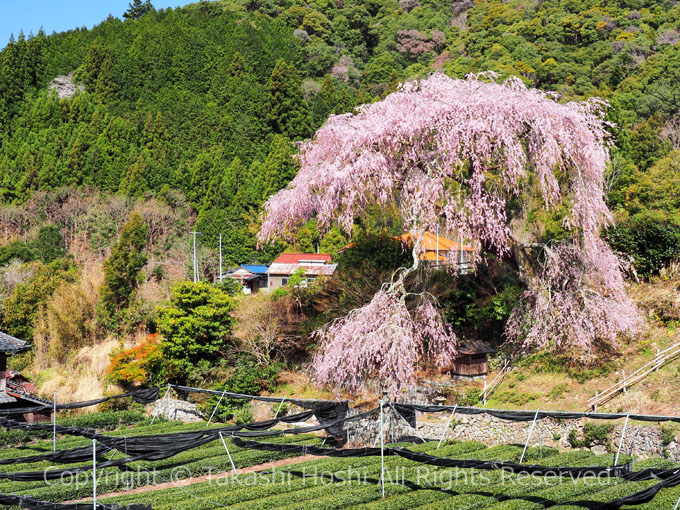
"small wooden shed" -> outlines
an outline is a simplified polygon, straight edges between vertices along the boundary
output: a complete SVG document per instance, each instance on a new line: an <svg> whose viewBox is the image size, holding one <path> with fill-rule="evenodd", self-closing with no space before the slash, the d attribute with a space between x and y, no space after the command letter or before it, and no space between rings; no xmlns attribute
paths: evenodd
<svg viewBox="0 0 680 510"><path fill-rule="evenodd" d="M451 369L451 375L464 376L470 377L483 376L488 373L488 354L495 351L488 343L477 340L468 340L461 343L458 347L459 356L455 359Z"/></svg>

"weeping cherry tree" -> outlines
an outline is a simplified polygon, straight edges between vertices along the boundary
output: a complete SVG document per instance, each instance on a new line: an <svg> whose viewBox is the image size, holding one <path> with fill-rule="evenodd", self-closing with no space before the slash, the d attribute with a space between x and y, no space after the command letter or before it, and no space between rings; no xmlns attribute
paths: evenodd
<svg viewBox="0 0 680 510"><path fill-rule="evenodd" d="M289 235L313 216L322 229L337 223L349 232L355 220L376 204L386 207L397 203L405 230L413 235L413 265L399 269L366 305L316 331L320 346L315 365L317 382L356 390L369 379L379 380L393 391L414 379L417 366L425 360L440 367L449 365L456 356L456 337L439 312L435 299L427 293L411 294L405 286L406 277L419 269L422 234L439 226L456 233L478 246L473 263L485 263L484 251L502 258L521 258L529 253L540 253L531 264L520 264L527 289L506 325L506 337L523 348L590 349L598 342L614 344L619 334L634 331L640 324L639 314L625 292L621 261L600 238L601 229L613 220L604 200L603 179L609 159L609 139L604 113L605 103L599 99L561 104L542 91L527 89L516 77L498 84L491 73L458 81L437 73L424 80L409 82L380 102L363 106L353 114L333 115L300 150L301 169L291 184L268 200L259 237L261 243ZM518 235L511 226L518 209L510 205L536 195L544 208L566 207L563 225L571 235L558 243L520 242L528 235ZM451 252L450 268L456 269L455 252Z"/></svg>

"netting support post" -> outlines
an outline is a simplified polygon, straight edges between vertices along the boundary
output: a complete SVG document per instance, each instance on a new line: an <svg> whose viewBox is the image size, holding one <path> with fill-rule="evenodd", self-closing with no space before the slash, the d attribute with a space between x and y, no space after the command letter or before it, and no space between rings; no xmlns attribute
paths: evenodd
<svg viewBox="0 0 680 510"><path fill-rule="evenodd" d="M287 396L283 398L279 406L278 407L274 417L275 420L277 418L280 411L283 405L287 398Z"/></svg>
<svg viewBox="0 0 680 510"><path fill-rule="evenodd" d="M56 390L54 391L53 404L53 452L56 452L56 415L57 411L56 394Z"/></svg>
<svg viewBox="0 0 680 510"><path fill-rule="evenodd" d="M92 439L93 462L93 510L97 510L97 490L96 467L96 439Z"/></svg>
<svg viewBox="0 0 680 510"><path fill-rule="evenodd" d="M425 443L427 442L419 433L416 427L412 426L403 416L403 415L392 406L390 406L391 410L395 412L408 426L414 430L414 432L417 436L419 438Z"/></svg>
<svg viewBox="0 0 680 510"><path fill-rule="evenodd" d="M679 498L674 508L674 510L678 510L680 507L680 498Z"/></svg>
<svg viewBox="0 0 680 510"><path fill-rule="evenodd" d="M382 498L385 499L385 488L384 465L384 439L383 416L383 407L384 403L382 399L380 402L380 430L381 452L381 478Z"/></svg>
<svg viewBox="0 0 680 510"><path fill-rule="evenodd" d="M442 435L439 441L438 445L436 449L438 449L441 445L452 422L455 413L457 408L457 404L456 404L443 431Z"/></svg>
<svg viewBox="0 0 680 510"><path fill-rule="evenodd" d="M627 413L625 423L624 421L624 426L622 431L616 456L614 466L617 466L621 450L622 447L625 434L629 419L629 414L631 413Z"/></svg>
<svg viewBox="0 0 680 510"><path fill-rule="evenodd" d="M209 426L221 402L226 393L226 390L224 390L210 416L208 421L206 425L206 429Z"/></svg>
<svg viewBox="0 0 680 510"><path fill-rule="evenodd" d="M523 460L527 450L531 436L532 436L533 430L536 424L539 412L540 409L537 409L531 426L529 430L526 442L520 459L519 462L521 464Z"/></svg>
<svg viewBox="0 0 680 510"><path fill-rule="evenodd" d="M167 396L168 396L170 389L170 385L169 383L165 394L159 405L160 406L165 401ZM155 412L153 416L151 421L150 424L154 424L153 423L158 414L158 412Z"/></svg>
<svg viewBox="0 0 680 510"><path fill-rule="evenodd" d="M225 441L224 436L223 438L222 432L218 432L220 437L227 454L233 470L234 474L238 475L238 472L236 468Z"/></svg>

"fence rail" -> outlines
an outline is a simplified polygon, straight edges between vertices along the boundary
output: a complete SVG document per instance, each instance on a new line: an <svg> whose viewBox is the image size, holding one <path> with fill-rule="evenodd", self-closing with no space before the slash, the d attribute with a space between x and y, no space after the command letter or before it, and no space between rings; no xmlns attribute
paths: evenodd
<svg viewBox="0 0 680 510"><path fill-rule="evenodd" d="M655 358L627 376L623 370L621 373L621 380L613 384L602 392L598 392L588 400L589 409L597 410L597 406L607 402L612 399L621 392L625 393L629 387L644 379L651 373L680 356L680 343L677 343L661 351L657 350Z"/></svg>
<svg viewBox="0 0 680 510"><path fill-rule="evenodd" d="M488 386L486 382L483 390L479 395L485 405L487 399L495 390L500 384L505 376L510 370L510 364L509 360L505 360L500 370Z"/></svg>

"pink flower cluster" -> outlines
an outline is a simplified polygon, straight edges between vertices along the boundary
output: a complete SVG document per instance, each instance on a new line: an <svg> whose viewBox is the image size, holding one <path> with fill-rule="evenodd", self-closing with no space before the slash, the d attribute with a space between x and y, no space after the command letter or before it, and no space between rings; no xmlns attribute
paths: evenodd
<svg viewBox="0 0 680 510"><path fill-rule="evenodd" d="M360 388L370 379L378 380L389 390L394 393L403 385L414 380L416 367L423 358L430 358L439 367L449 366L457 354L455 336L443 322L440 314L428 296L420 296L420 301L412 317L402 296L382 288L368 304L349 313L346 317L333 321L314 333L321 347L313 364L318 383L347 388L352 391Z"/></svg>
<svg viewBox="0 0 680 510"><path fill-rule="evenodd" d="M633 333L640 330L642 323L640 314L625 292L622 276L621 262L603 241L599 240L599 257L595 260L588 260L582 247L574 243L560 244L554 250L546 249L543 267L533 280L529 289L524 293L521 305L514 309L506 326L506 336L525 350L535 349L564 350L576 351L587 359L592 355L598 341L616 347L618 335L623 332Z"/></svg>

